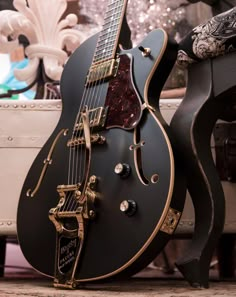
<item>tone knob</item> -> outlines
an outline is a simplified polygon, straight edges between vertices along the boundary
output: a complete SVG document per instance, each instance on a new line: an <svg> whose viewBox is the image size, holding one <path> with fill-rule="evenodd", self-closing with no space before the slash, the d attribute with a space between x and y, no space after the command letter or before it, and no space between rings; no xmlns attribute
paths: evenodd
<svg viewBox="0 0 236 297"><path fill-rule="evenodd" d="M124 213L129 216L130 216L134 215L137 209L137 203L133 200L123 200L120 204L120 211Z"/></svg>
<svg viewBox="0 0 236 297"><path fill-rule="evenodd" d="M130 165L129 165L125 163L118 163L115 167L114 171L115 173L123 178L127 178L130 175L131 169Z"/></svg>

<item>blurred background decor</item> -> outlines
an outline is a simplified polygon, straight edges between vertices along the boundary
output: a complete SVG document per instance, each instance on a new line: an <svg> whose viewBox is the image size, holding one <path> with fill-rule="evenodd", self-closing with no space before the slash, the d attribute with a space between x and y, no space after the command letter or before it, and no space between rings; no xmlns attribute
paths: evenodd
<svg viewBox="0 0 236 297"><path fill-rule="evenodd" d="M18 66L13 70L15 78L19 81L25 82L27 86L31 87L37 82L35 98L46 98L45 87L46 83L54 83L59 82L64 65L72 51L79 46L82 37L79 31L72 28L78 23L77 15L71 13L64 15L67 8L67 0L56 0L45 1L29 0L15 0L13 1L4 1L3 8L8 2L12 4L14 10L8 9L4 9L0 11L0 52L7 54L15 53L18 48L19 51L19 44L23 45L22 58L28 59L23 68ZM5 84L5 88L10 87Z"/></svg>
<svg viewBox="0 0 236 297"><path fill-rule="evenodd" d="M205 3L200 2L194 4L186 0L148 0L146 1L140 0L130 1L129 0L127 10L127 21L130 27L133 46L137 45L151 30L158 28L163 28L170 36L178 42L194 27L203 21L211 17L212 13L211 7ZM79 5L79 23L76 25L77 29L87 37L99 31L103 23L104 8L108 0L80 0ZM175 66L164 88L167 89L172 89L184 87L186 83L185 71Z"/></svg>

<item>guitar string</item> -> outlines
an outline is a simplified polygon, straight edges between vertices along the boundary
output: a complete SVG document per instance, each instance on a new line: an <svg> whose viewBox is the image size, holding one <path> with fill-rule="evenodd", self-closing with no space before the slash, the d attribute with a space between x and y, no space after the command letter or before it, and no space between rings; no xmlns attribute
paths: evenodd
<svg viewBox="0 0 236 297"><path fill-rule="evenodd" d="M108 74L106 68L102 69L99 69L97 76L95 79L95 83L93 83L91 89L89 97L89 107L93 109L100 106L98 102L101 102L102 96L104 89L104 84L106 75ZM102 53L102 55L100 54L98 48L99 42L103 36L105 30L106 39L108 42L111 38L111 34L109 29L108 31L103 29L100 34L96 49L94 59L96 64L97 59L99 61L104 61L109 58L110 58L110 53L107 49L107 44L105 47ZM113 19L114 11L117 10L117 5L118 1L111 1L108 6L106 14L110 22L114 23ZM80 171L84 172L84 171L86 167L86 160L85 158L81 159L84 160L84 164L80 163L81 167L83 164L83 169L82 167ZM96 111L95 113L91 115L93 116L90 120L94 121L97 117ZM91 131L91 136L93 133L94 128L92 126ZM106 23L105 23L103 28L105 28ZM112 9L109 8L112 6ZM86 185L83 186L86 187ZM81 175L82 177L82 172Z"/></svg>
<svg viewBox="0 0 236 297"><path fill-rule="evenodd" d="M106 71L109 71L104 68L98 71L97 76L95 79L95 83L89 86L90 90L90 93L88 97L89 102L88 107L93 109L96 107L98 107L102 97L104 87L103 83L105 82L105 78L107 74ZM103 36L105 30L103 29L100 34L95 53L94 60L96 64L97 61L104 61L107 57L110 58L110 54L106 47L104 49L102 53L102 57L99 53L99 43ZM108 6L106 14L110 23L112 19L113 21L113 15L116 8L109 9L110 6L114 6L114 4L118 3L118 1L112 2L114 1L111 1ZM77 160L81 160L80 159L84 160L84 167L80 169L81 175L82 177L82 172L85 172L86 168L86 159L84 158L80 158L83 156L78 154ZM94 121L97 117L96 111L95 113L91 115L93 116L90 120ZM105 35L108 35L105 40L109 40L111 39L109 35L112 35L108 31L109 34L105 33ZM93 133L93 127L92 125L91 132L91 136ZM80 167L82 167L82 162L80 162ZM110 17L109 12L113 12L112 13ZM105 23L103 28L105 28L106 23ZM86 150L84 154L86 157ZM103 79L98 79L101 77ZM79 166L77 163L77 167ZM86 185L83 186L86 187Z"/></svg>
<svg viewBox="0 0 236 297"><path fill-rule="evenodd" d="M100 34L96 49L94 60L97 61L104 61L111 58L111 54L113 51L109 50L111 37L115 30L113 32L110 28L115 25L118 27L118 24L115 19L114 16L117 12L119 4L120 1L111 1L108 6L106 13L106 18L108 18L110 24L109 25L109 30L104 30L105 26L107 26L107 22L104 23L103 29ZM105 86L104 84L106 75L108 74L108 73L105 67L104 69L99 70L97 74L98 77L95 79L95 83L91 89L90 95L88 99L90 104L89 107L94 108L100 106L99 102L101 102L102 96ZM107 40L107 43L101 54L99 50L99 45L100 41L104 36L104 31L105 33L105 43ZM93 118L89 119L94 121L97 117L96 111L93 115L92 113ZM84 168L86 168L86 160L87 159L83 158L84 162L84 166L82 169L84 173ZM91 131L91 136L93 133L94 128L92 126ZM114 44L113 43L112 46L112 50L114 46ZM101 78L103 79L96 79L98 78L102 77ZM116 35L117 33L117 27L116 29ZM82 165L82 162L79 163ZM86 187L86 185L83 186ZM112 7L111 9L109 8ZM99 86L98 88L96 87Z"/></svg>
<svg viewBox="0 0 236 297"><path fill-rule="evenodd" d="M94 83L89 85L89 94L88 99L90 104L89 106L93 108L95 108L96 105L98 106L98 104L96 104L101 99L102 89L101 87L96 89L97 85L100 85L100 87L104 81L104 79L100 80L97 78L102 77L104 77L106 73L104 71L106 70L102 70L98 72L97 71L97 76ZM98 57L98 52L96 47L96 50L94 58L95 62L96 62L97 58L99 60L105 60L105 59L107 55L107 51L104 51L102 56ZM118 1L114 2L111 1L108 6L107 13L109 10L109 6L114 5L114 3L118 3L116 2ZM104 30L102 30L98 40L98 43L102 35L104 34ZM91 120L94 120L97 116L96 112L93 116L94 117L89 119ZM81 169L80 167L80 172L82 172L86 165L83 165L85 166ZM91 135L93 131L93 127L91 130ZM106 39L110 39L109 35ZM92 107L92 100L94 101ZM81 165L82 167L82 162Z"/></svg>
<svg viewBox="0 0 236 297"><path fill-rule="evenodd" d="M76 122L75 126L81 122L81 111L84 104L85 107L87 103L90 103L88 110L95 108L96 104L101 100L102 91L101 88L97 88L98 89L97 94L95 94L97 84L102 86L105 80L104 78L107 73L98 72L98 77L103 77L103 80L95 80L95 82L91 84L88 84L88 90L86 86L83 94L78 114L77 115ZM81 156L86 154L86 149L83 150L84 145L79 145L79 148L73 148L73 145L70 149L70 165L69 167L71 171L68 176L68 183L75 184L75 182L80 180L83 172L86 168L86 163L83 168L82 167L82 160L86 161L86 159ZM98 59L103 61L107 56L107 52L104 48L103 56L99 55L98 57L98 52L99 38L93 59L94 60ZM73 199L68 199L69 206L65 204L64 207L72 210L77 205L76 200L71 197L75 195L68 195ZM72 141L81 137L83 133L83 129L77 131L73 131ZM115 21L114 15L117 14L118 5L114 8L116 9L112 8L113 12L112 16L108 16L109 20L114 18L113 23L114 27L118 25ZM109 12L109 7L117 4L121 1L109 1L107 11L107 15ZM106 39L107 43L112 42L112 40L110 41L113 32L111 29L110 37L109 33ZM100 39L104 32L104 28L99 36ZM98 116L94 113L94 118L91 119L93 120ZM92 127L91 134L92 134L93 129ZM104 27L107 25L105 22ZM78 172L78 167L79 168L79 175ZM112 25L110 24L109 29ZM101 71L106 71L105 69ZM93 103L91 106L91 101Z"/></svg>
<svg viewBox="0 0 236 297"><path fill-rule="evenodd" d="M80 114L81 113L78 113L78 115L76 123L79 123L78 118L79 120ZM73 164L77 164L76 166L78 169L78 165L77 162L74 161L75 157L74 159L73 157ZM82 106L82 102L87 100L85 95L85 98L83 95L83 101L82 99L81 104ZM110 5L112 5L119 2L116 2L118 1L113 2L111 1ZM80 137L77 132L75 136L74 137L74 138L79 137ZM90 100L90 97L94 98L92 97L96 98L96 96L91 96L91 93L90 96L86 96L89 97ZM74 149L70 151L72 151L72 152L76 150L77 149ZM74 183L73 181L73 177L72 180L72 184ZM76 172L73 170L72 168L72 172ZM89 94L87 91L87 95ZM79 155L81 156L81 154L77 154ZM83 158L79 158L79 159L83 159ZM107 38L110 39L110 37ZM78 157L76 158L77 160L78 158ZM99 73L98 76L100 75ZM92 89L91 87L90 90ZM106 53L105 54L106 56ZM80 109L81 111L81 108ZM96 118L96 115L95 116ZM73 169L73 166L72 167ZM76 179L76 176L75 177Z"/></svg>
<svg viewBox="0 0 236 297"><path fill-rule="evenodd" d="M76 157L75 151L77 150L76 146L74 147L73 148L73 143L69 150L69 164L68 169L69 167L68 174L68 184L72 184L73 185L75 181L74 174L77 175L77 170L78 166L74 166L77 162L75 161ZM83 105L84 100L85 102L86 96L86 92L84 92L82 98L81 102L74 126L73 130L72 135L71 141L74 141L79 138L81 133L79 133L80 131L76 132L76 124L77 126L80 122L81 118L81 108ZM63 210L68 209L68 210L73 209L73 202L76 201L76 197L74 197L74 191L72 192L70 191L68 195L67 193L67 198L63 206ZM69 207L68 208L68 203L71 206ZM80 149L80 145L78 149L79 151Z"/></svg>

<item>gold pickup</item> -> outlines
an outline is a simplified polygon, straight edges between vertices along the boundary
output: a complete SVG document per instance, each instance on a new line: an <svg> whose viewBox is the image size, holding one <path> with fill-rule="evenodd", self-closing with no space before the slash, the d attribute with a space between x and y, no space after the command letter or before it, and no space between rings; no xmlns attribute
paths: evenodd
<svg viewBox="0 0 236 297"><path fill-rule="evenodd" d="M103 128L105 124L108 107L104 108L105 107L97 107L99 108L90 109L88 112L89 127L92 128ZM78 120L78 124L77 122L74 128L75 131L82 130L84 129L83 124L82 117L79 117Z"/></svg>
<svg viewBox="0 0 236 297"><path fill-rule="evenodd" d="M85 137L77 137L79 138L73 137L75 138L71 139L67 142L67 146L70 147L75 147L86 144ZM95 143L99 144L103 144L106 140L105 137L98 134L93 134L95 135L91 135L91 143L95 144Z"/></svg>
<svg viewBox="0 0 236 297"><path fill-rule="evenodd" d="M101 62L98 64L92 65L89 70L87 77L87 81L86 84L87 85L90 83L114 76L116 75L119 63L119 59L113 59L102 62Z"/></svg>

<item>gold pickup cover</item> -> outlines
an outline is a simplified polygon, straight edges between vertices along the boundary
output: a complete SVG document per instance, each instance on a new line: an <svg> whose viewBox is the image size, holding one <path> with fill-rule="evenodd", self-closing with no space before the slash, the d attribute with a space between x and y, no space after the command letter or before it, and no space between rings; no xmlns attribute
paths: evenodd
<svg viewBox="0 0 236 297"><path fill-rule="evenodd" d="M115 76L117 72L119 61L119 59L112 59L102 62L101 62L98 64L92 65L87 76L87 84L107 78L112 77L110 76Z"/></svg>

